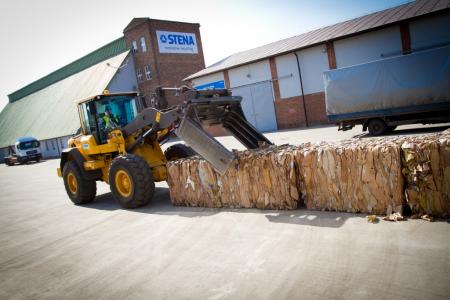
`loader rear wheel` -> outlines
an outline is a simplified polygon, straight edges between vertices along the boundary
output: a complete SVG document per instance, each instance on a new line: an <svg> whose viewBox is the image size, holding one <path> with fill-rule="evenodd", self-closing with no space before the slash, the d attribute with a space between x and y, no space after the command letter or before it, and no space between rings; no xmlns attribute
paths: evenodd
<svg viewBox="0 0 450 300"><path fill-rule="evenodd" d="M63 178L66 191L69 197L74 204L79 205L88 203L94 200L96 193L96 180L87 180L82 177L80 168L75 161L69 161L64 165L63 170Z"/></svg>
<svg viewBox="0 0 450 300"><path fill-rule="evenodd" d="M167 160L170 161L176 160L181 158L185 158L193 156L196 154L194 150L190 147L185 145L186 144L176 144L171 146L165 150L164 154Z"/></svg>
<svg viewBox="0 0 450 300"><path fill-rule="evenodd" d="M137 208L149 203L153 196L155 188L155 186L151 170L149 166L145 160L138 156L130 154L126 154L128 155L116 157L112 162L109 174L109 181L112 194L122 207L129 209Z"/></svg>

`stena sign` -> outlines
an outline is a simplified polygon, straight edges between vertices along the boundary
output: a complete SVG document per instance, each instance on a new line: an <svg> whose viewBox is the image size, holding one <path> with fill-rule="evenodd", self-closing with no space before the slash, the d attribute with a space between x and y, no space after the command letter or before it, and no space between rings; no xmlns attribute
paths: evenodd
<svg viewBox="0 0 450 300"><path fill-rule="evenodd" d="M159 51L161 53L176 53L193 54L197 54L198 52L196 37L194 33L173 32L163 31L156 31L157 35Z"/></svg>

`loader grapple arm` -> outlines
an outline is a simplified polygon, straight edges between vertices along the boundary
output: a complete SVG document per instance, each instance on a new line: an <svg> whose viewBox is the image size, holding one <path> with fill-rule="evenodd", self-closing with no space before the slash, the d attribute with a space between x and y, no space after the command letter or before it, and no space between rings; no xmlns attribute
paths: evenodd
<svg viewBox="0 0 450 300"><path fill-rule="evenodd" d="M204 97L193 99L190 103L186 112L186 117L196 120L203 125L212 125L221 124L225 128L237 139L245 146L249 149L255 149L259 147L264 143L269 145L273 144L269 140L250 124L246 119L242 110L240 102L243 99L239 96L227 96L229 95L216 98L210 98Z"/></svg>
<svg viewBox="0 0 450 300"><path fill-rule="evenodd" d="M265 144L269 145L273 144L258 131L246 120L240 104L242 98L238 96L230 96L227 90L211 90L209 91L197 91L195 97L191 98L186 107L185 116L177 129L176 134L193 148L199 154L213 165L216 170L223 174L227 171L233 158L233 154L202 128L205 126L220 124L225 128L248 149L255 149Z"/></svg>

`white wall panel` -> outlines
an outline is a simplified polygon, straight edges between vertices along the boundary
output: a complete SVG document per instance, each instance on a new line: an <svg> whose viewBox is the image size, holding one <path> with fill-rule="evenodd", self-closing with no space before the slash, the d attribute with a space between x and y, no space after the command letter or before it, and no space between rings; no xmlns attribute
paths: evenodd
<svg viewBox="0 0 450 300"><path fill-rule="evenodd" d="M271 75L269 61L265 60L263 61L254 63L235 68L229 70L228 75L229 73L230 84L231 88L269 80L271 80Z"/></svg>
<svg viewBox="0 0 450 300"><path fill-rule="evenodd" d="M334 46L337 66L339 68L364 63L381 59L385 56L399 55L401 52L401 41L400 30L398 26L393 26L388 28L351 37L340 40L334 42Z"/></svg>
<svg viewBox="0 0 450 300"><path fill-rule="evenodd" d="M300 83L297 63L296 58L294 54L289 54L276 57L275 60L277 68L278 80L279 78L280 96L282 98L287 98L296 96L301 95L301 87Z"/></svg>
<svg viewBox="0 0 450 300"><path fill-rule="evenodd" d="M450 43L450 12L442 15L428 17L424 19L413 21L410 24L411 47L413 50L417 50L423 48L431 47L435 45L440 44Z"/></svg>
<svg viewBox="0 0 450 300"><path fill-rule="evenodd" d="M3 148L0 148L0 164L4 163L4 157L8 156L9 154L9 152L7 147Z"/></svg>
<svg viewBox="0 0 450 300"><path fill-rule="evenodd" d="M192 82L193 87L213 82L222 81L224 80L223 72L219 72L211 74L202 77L193 79Z"/></svg>
<svg viewBox="0 0 450 300"><path fill-rule="evenodd" d="M329 70L328 58L325 48L325 44L305 49L298 52L300 63L302 76L303 88L305 95L309 94L324 91L324 88L322 76L323 72Z"/></svg>
<svg viewBox="0 0 450 300"><path fill-rule="evenodd" d="M135 68L133 60L131 56L128 56L124 63L114 76L108 85L107 89L112 93L116 93L133 91L137 91L137 85L138 87ZM116 68L120 66L111 66L111 68ZM145 73L144 78L145 80Z"/></svg>
<svg viewBox="0 0 450 300"><path fill-rule="evenodd" d="M59 139L55 138L54 139L42 140L39 142L41 143L40 148L43 157L46 158L52 158L59 157L60 155L60 145L58 144L58 140Z"/></svg>

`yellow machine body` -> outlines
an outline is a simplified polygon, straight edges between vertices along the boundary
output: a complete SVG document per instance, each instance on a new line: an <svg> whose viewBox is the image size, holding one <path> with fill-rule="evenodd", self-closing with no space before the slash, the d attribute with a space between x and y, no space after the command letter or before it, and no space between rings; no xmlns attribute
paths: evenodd
<svg viewBox="0 0 450 300"><path fill-rule="evenodd" d="M123 155L127 154L127 147L136 141L136 135L130 135L126 137L120 129L115 129L108 133L107 142L99 145L92 134L87 134L86 124L83 121L83 115L82 110L78 107L79 116L81 123L81 130L82 134L72 138L68 142L69 148L76 148L84 159L83 168L86 171L90 171L101 170L102 173L101 180L109 184L109 170L113 158L113 154ZM167 161L161 148L157 138L155 142L147 139L135 146L130 153L138 156L144 159L151 168L154 182L165 181L167 177L166 165ZM168 133L168 129L166 128L157 132L158 137ZM95 96L81 101L78 103L81 104L95 98ZM62 177L62 170L58 167L57 172L58 176ZM158 113L155 121L159 122L160 114ZM105 92L104 95L110 95L109 92Z"/></svg>
<svg viewBox="0 0 450 300"><path fill-rule="evenodd" d="M113 196L123 208L136 208L148 204L155 192L155 182L168 180L166 165L168 161L192 156L197 153L210 163L219 173L224 174L233 160L233 154L201 127L205 125L221 124L237 137L247 148L254 149L260 147L261 143L272 144L246 120L240 104L242 97L232 97L228 90L207 90L205 91L192 91L191 99L186 100L183 105L177 105L166 109L148 108L136 92L112 94L108 92L78 102L78 110L82 132L68 141L68 148L62 151L58 175L63 178L66 191L73 204L80 205L93 201L96 195L96 181L103 181L109 184ZM163 152L159 143L166 141L174 134L192 147L180 143L172 145ZM187 86L178 88L166 88L155 91L154 98L163 97L164 91L183 92L190 90Z"/></svg>
<svg viewBox="0 0 450 300"><path fill-rule="evenodd" d="M115 130L110 133L110 137L104 145L97 145L95 138L91 135L83 135L78 137L72 138L68 141L69 146L73 148L77 148L85 160L83 166L86 171L101 170L102 172L102 180L107 183L109 183L109 169L112 159L112 153L126 154L126 146L135 142L134 136L130 136L125 139L121 131L119 130ZM135 147L131 153L132 154L142 157L149 165L152 170L154 181L165 181L167 178L166 165L167 161L161 148L158 142L154 142L151 144L143 143ZM59 167L57 171L59 176L62 176L62 171Z"/></svg>

